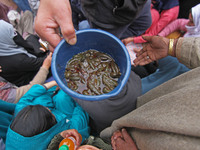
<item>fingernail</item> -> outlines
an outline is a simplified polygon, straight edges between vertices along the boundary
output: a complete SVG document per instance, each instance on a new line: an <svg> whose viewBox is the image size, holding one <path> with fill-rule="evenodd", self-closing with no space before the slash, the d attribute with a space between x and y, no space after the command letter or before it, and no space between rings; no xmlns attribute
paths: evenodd
<svg viewBox="0 0 200 150"><path fill-rule="evenodd" d="M68 43L71 45L75 45L77 41L77 38L75 37L73 38L68 40Z"/></svg>

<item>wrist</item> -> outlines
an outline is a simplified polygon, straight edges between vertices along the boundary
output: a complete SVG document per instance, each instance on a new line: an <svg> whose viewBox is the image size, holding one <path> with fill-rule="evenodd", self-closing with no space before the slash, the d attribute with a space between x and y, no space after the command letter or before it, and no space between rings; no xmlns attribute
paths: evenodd
<svg viewBox="0 0 200 150"><path fill-rule="evenodd" d="M44 68L48 70L49 70L50 66L42 65L42 68Z"/></svg>
<svg viewBox="0 0 200 150"><path fill-rule="evenodd" d="M176 57L176 49L177 39L169 39L168 50L168 55Z"/></svg>
<svg viewBox="0 0 200 150"><path fill-rule="evenodd" d="M47 88L46 85L43 84L42 86L47 90L49 89Z"/></svg>

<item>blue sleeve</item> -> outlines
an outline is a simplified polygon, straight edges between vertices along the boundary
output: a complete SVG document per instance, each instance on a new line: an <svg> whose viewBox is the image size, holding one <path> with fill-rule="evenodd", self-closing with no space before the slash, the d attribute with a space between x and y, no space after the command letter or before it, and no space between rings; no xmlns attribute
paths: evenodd
<svg viewBox="0 0 200 150"><path fill-rule="evenodd" d="M77 103L77 105L74 110L73 115L70 121L70 129L77 129L80 134L82 135L82 139L84 140L89 137L89 135L90 129L88 125L89 123L89 116Z"/></svg>
<svg viewBox="0 0 200 150"><path fill-rule="evenodd" d="M0 99L0 111L7 112L5 113L13 114L16 106L17 105L13 103L9 103Z"/></svg>
<svg viewBox="0 0 200 150"><path fill-rule="evenodd" d="M69 117L70 118L71 118L74 111L74 109L76 105L75 101L68 95L62 90L59 90L57 94L53 97L53 101L55 106L55 109L63 113Z"/></svg>
<svg viewBox="0 0 200 150"><path fill-rule="evenodd" d="M34 105L39 104L49 108L53 108L54 107L51 97L52 96L54 91L55 91L55 87L53 87L47 91L42 85L36 84L37 85L33 85L31 89L20 99L16 106L15 113L15 115L21 110L25 107L29 105Z"/></svg>

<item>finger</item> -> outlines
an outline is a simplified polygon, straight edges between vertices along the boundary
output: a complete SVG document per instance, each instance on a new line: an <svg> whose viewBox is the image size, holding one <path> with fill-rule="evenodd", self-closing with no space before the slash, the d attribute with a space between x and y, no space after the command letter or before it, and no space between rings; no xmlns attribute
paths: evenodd
<svg viewBox="0 0 200 150"><path fill-rule="evenodd" d="M116 148L115 142L114 138L111 138L111 143L113 150L117 149Z"/></svg>
<svg viewBox="0 0 200 150"><path fill-rule="evenodd" d="M72 14L70 4L67 5L70 7L66 7L68 8L64 11L66 12L61 14L60 14L57 19L57 21L61 28L61 32L64 38L67 42L68 43L71 45L72 45L76 44L77 40L76 36L75 31L72 20L72 16L70 15L69 14L67 18L66 19L66 15L65 13ZM69 3L69 1L65 2L68 3Z"/></svg>
<svg viewBox="0 0 200 150"><path fill-rule="evenodd" d="M147 56L147 52L144 52L143 50L141 51L140 52L136 54L136 60L135 58L134 62L137 66L137 62L139 62L143 59L145 59L143 58Z"/></svg>
<svg viewBox="0 0 200 150"><path fill-rule="evenodd" d="M46 50L44 48L40 47L39 49L44 52L46 52Z"/></svg>
<svg viewBox="0 0 200 150"><path fill-rule="evenodd" d="M51 57L52 57L52 54L54 53L50 52L48 56Z"/></svg>
<svg viewBox="0 0 200 150"><path fill-rule="evenodd" d="M78 144L79 142L80 144L81 139L77 130L75 129L69 129L71 130L66 130L62 132L61 131L62 135L60 135L64 137L62 138L68 138L70 136L74 136L76 139Z"/></svg>
<svg viewBox="0 0 200 150"><path fill-rule="evenodd" d="M146 51L141 54L139 56L137 56L137 58L134 60L134 62L137 67L137 65L144 65L144 64L147 64L153 61L150 59L150 57L147 55L147 52ZM148 56L148 57L147 57Z"/></svg>
<svg viewBox="0 0 200 150"><path fill-rule="evenodd" d="M132 147L133 150L137 150L137 148L135 142L133 141L132 137L128 134L128 132L126 131L126 129L122 129L122 134L126 143L128 143L132 145L131 147ZM132 143L132 144L131 144Z"/></svg>
<svg viewBox="0 0 200 150"><path fill-rule="evenodd" d="M55 48L53 47L49 44L48 45L48 49L52 52L53 52Z"/></svg>
<svg viewBox="0 0 200 150"><path fill-rule="evenodd" d="M54 22L50 20L46 19L46 22L48 22L48 24L40 23L40 17L39 19L36 15L35 23L36 22L34 27L36 32L40 37L43 41L48 41L48 42L51 46L52 47L51 51L54 50L54 49L58 44L61 40L61 38L57 32L56 31L57 27L58 29L58 25ZM44 21L45 23L45 20Z"/></svg>
<svg viewBox="0 0 200 150"><path fill-rule="evenodd" d="M152 36L142 36L142 38L148 42L150 42L152 38Z"/></svg>
<svg viewBox="0 0 200 150"><path fill-rule="evenodd" d="M125 40L121 40L121 42L125 45L126 45L125 42Z"/></svg>
<svg viewBox="0 0 200 150"><path fill-rule="evenodd" d="M133 51L136 53L138 53L142 50L138 48L134 48Z"/></svg>
<svg viewBox="0 0 200 150"><path fill-rule="evenodd" d="M62 34L64 38L67 42L68 43L71 45L75 45L77 41L77 39L73 25L71 26L66 26L62 28L61 29Z"/></svg>
<svg viewBox="0 0 200 150"><path fill-rule="evenodd" d="M136 65L137 66L138 65L143 66L150 63L151 61L152 63L152 60L148 58L144 58L146 57L143 58L139 60L141 61L136 62L135 66Z"/></svg>
<svg viewBox="0 0 200 150"><path fill-rule="evenodd" d="M82 145L84 146L80 146L77 150L101 150L91 145Z"/></svg>
<svg viewBox="0 0 200 150"><path fill-rule="evenodd" d="M120 146L125 144L125 142L122 138L118 138L115 140L116 150L118 146L119 148Z"/></svg>
<svg viewBox="0 0 200 150"><path fill-rule="evenodd" d="M122 135L124 139L127 143L131 143L133 141L131 137L126 130L127 129L122 129Z"/></svg>
<svg viewBox="0 0 200 150"><path fill-rule="evenodd" d="M122 135L120 131L118 130L114 132L112 137L115 139L119 138L117 137L122 137Z"/></svg>

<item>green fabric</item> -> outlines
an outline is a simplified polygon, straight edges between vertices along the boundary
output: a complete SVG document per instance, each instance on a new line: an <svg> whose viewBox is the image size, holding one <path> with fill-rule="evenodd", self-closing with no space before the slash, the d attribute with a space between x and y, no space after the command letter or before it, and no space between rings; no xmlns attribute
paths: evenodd
<svg viewBox="0 0 200 150"><path fill-rule="evenodd" d="M109 144L108 144L101 139L102 138L91 136L90 135L85 144L87 145L91 145L96 147L100 149L107 150L112 150L112 146Z"/></svg>
<svg viewBox="0 0 200 150"><path fill-rule="evenodd" d="M55 138L53 138L48 146L47 150L57 150L61 141L64 139L60 134L58 134L53 137Z"/></svg>

